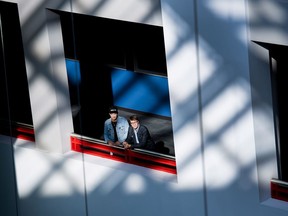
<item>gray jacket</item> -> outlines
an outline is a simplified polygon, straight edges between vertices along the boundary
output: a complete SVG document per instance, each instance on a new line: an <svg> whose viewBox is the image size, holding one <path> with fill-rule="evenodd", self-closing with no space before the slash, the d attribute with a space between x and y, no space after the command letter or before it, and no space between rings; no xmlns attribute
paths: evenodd
<svg viewBox="0 0 288 216"><path fill-rule="evenodd" d="M118 138L119 143L120 142L122 143L127 137L129 125L127 119L121 116L118 116L117 121L116 130ZM106 120L104 124L104 138L107 143L110 140L114 142L115 142L118 140L113 140L115 139L114 135L114 131L111 120L110 118Z"/></svg>

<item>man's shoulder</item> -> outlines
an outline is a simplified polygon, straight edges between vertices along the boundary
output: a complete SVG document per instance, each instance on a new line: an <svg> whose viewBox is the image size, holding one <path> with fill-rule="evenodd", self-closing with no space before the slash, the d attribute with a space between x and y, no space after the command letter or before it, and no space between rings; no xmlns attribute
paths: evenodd
<svg viewBox="0 0 288 216"><path fill-rule="evenodd" d="M128 121L127 120L126 118L122 116L118 116L118 120L124 121Z"/></svg>
<svg viewBox="0 0 288 216"><path fill-rule="evenodd" d="M140 125L139 130L146 131L148 131L148 128L144 125Z"/></svg>
<svg viewBox="0 0 288 216"><path fill-rule="evenodd" d="M111 119L109 118L105 120L105 124L110 123L111 123Z"/></svg>

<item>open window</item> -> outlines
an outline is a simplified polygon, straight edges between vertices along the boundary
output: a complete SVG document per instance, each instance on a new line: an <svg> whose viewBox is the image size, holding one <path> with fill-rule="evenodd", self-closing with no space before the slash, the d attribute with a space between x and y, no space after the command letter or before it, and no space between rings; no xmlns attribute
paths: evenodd
<svg viewBox="0 0 288 216"><path fill-rule="evenodd" d="M284 54L288 52L288 47L283 45L272 44L256 42L260 45L268 50L269 50L270 74L271 80L272 93L275 136L276 149L278 172L278 179L271 179L271 197L279 200L288 201L288 163L287 159L288 155L288 123L287 125L288 119L288 101L287 97L288 87L288 69L287 58L286 54Z"/></svg>
<svg viewBox="0 0 288 216"><path fill-rule="evenodd" d="M119 109L119 114L128 119L130 115L137 114L143 124L147 126L154 140L164 143L164 148L170 150L161 153L157 156L152 165L146 165L151 160L151 152L136 163L139 165L157 167L158 156L165 160L172 161L172 164L164 166L172 167L172 173L176 173L174 146L167 73L163 31L163 27L91 16L60 11L50 10L60 16L66 63L68 76L70 99L72 108L74 133L72 139L72 149L108 158L120 160L116 155L123 155L119 158L130 158L131 153L127 154L115 149L105 146L95 144L103 144L104 121L109 117L108 108L112 105L116 105ZM79 139L86 141L79 146ZM142 151L137 155L146 154ZM150 158L144 162L144 158Z"/></svg>
<svg viewBox="0 0 288 216"><path fill-rule="evenodd" d="M6 135L25 138L25 139L34 140L33 126L27 78L22 40L17 4L4 2L0 1L0 6L0 98L1 102L0 111L0 133Z"/></svg>

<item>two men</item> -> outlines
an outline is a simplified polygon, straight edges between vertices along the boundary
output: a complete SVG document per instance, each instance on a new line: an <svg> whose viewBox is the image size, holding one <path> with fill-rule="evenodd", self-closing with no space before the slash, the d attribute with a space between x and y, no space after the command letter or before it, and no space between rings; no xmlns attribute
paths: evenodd
<svg viewBox="0 0 288 216"><path fill-rule="evenodd" d="M155 148L155 144L146 126L140 124L139 118L135 115L130 116L128 124L127 119L123 117L118 115L118 110L116 106L111 106L109 112L110 118L105 121L104 126L104 138L108 145L115 146L122 146L126 149L140 148L145 149L152 150ZM130 122L130 127L129 125Z"/></svg>

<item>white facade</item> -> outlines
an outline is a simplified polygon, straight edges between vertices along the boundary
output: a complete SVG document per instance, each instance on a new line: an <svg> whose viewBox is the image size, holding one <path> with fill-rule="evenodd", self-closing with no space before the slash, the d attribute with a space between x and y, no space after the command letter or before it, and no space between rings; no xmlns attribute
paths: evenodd
<svg viewBox="0 0 288 216"><path fill-rule="evenodd" d="M26 141L1 136L0 155L1 178L0 195L0 215L18 216L99 215L116 216L125 215L152 216L156 215L239 216L248 215L277 216L288 215L288 203L270 198L270 180L277 177L277 170L270 81L268 52L254 43L256 41L287 45L288 35L287 26L288 6L283 0L274 1L239 0L227 1L206 0L192 1L152 0L60 1L19 1L11 1L18 4L21 24L36 141L36 145ZM55 25L46 8L149 24L163 26L164 32L173 127L177 175L173 175L68 151L69 135L72 128L71 112L68 91L60 94L53 80L67 90L65 72L63 48L53 38L59 38L59 26Z"/></svg>

